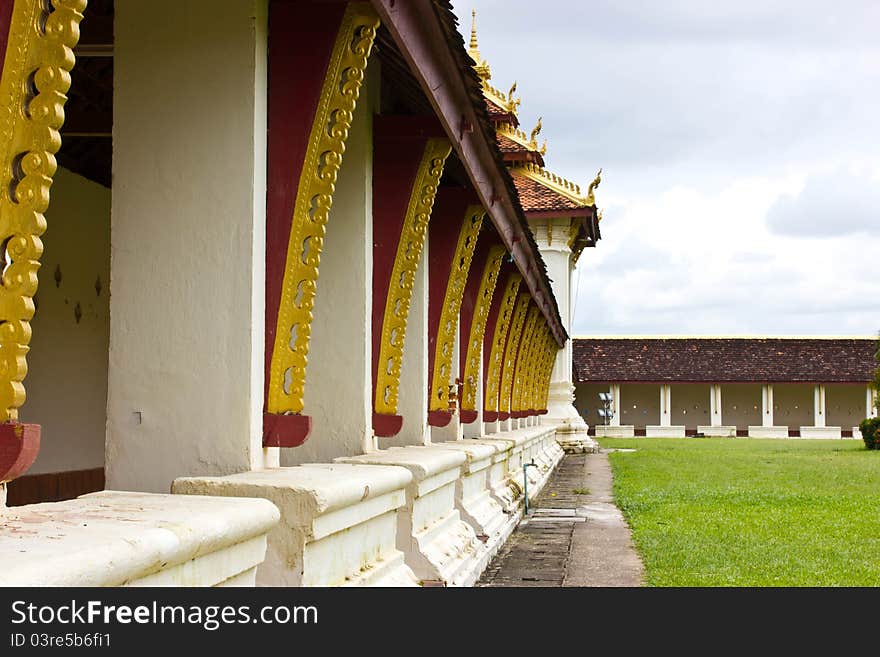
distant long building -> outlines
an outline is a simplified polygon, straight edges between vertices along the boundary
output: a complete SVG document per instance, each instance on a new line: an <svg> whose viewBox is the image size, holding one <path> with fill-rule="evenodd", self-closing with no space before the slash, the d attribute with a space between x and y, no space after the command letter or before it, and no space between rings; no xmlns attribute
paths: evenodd
<svg viewBox="0 0 880 657"><path fill-rule="evenodd" d="M871 385L875 368L876 339L851 337L581 337L573 340L573 369L576 386L576 408L597 435L679 437L690 435L825 438L860 437L857 424L866 417L876 416L876 394ZM599 393L610 393L609 417L602 414L607 404L599 399Z"/></svg>

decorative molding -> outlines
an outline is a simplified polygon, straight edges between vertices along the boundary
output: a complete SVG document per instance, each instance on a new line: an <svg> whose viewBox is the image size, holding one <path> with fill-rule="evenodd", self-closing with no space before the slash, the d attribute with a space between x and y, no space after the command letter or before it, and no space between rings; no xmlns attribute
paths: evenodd
<svg viewBox="0 0 880 657"><path fill-rule="evenodd" d="M511 401L511 412L520 412L526 410L522 405L524 394L525 380L529 366L530 356L534 347L533 337L540 311L536 304L531 304L526 318L521 340L521 344L515 365Z"/></svg>
<svg viewBox="0 0 880 657"><path fill-rule="evenodd" d="M512 318L504 356L499 397L498 413L508 413L512 410L511 405L511 397L515 366L522 333L531 298L527 291L518 295Z"/></svg>
<svg viewBox="0 0 880 657"><path fill-rule="evenodd" d="M546 154L547 148L546 140L540 148L535 138L526 134L526 133L506 122L499 124L496 129L496 134L505 136L529 151L537 152L543 156Z"/></svg>
<svg viewBox="0 0 880 657"><path fill-rule="evenodd" d="M438 186L445 162L451 151L451 143L445 139L429 139L417 172L402 228L391 276L384 314L376 379L375 408L376 413L395 416L397 409L400 377L406 328L410 306L415 273L424 244L427 228Z"/></svg>
<svg viewBox="0 0 880 657"><path fill-rule="evenodd" d="M437 336L429 407L430 411L447 411L449 407L448 397L454 351L455 335L465 287L478 237L486 211L482 206L474 205L467 208L452 261Z"/></svg>
<svg viewBox="0 0 880 657"><path fill-rule="evenodd" d="M370 53L379 24L379 18L368 3L351 3L347 7L332 51L311 130L293 213L272 356L267 404L267 412L275 414L302 413L303 401L312 316L322 248L337 178Z"/></svg>
<svg viewBox="0 0 880 657"><path fill-rule="evenodd" d="M529 406L530 410L537 411L541 409L541 402L540 393L543 387L544 369L545 369L548 347L548 342L550 335L549 328L546 324L546 322L542 322L541 336L536 348L535 359L531 376Z"/></svg>
<svg viewBox="0 0 880 657"><path fill-rule="evenodd" d="M602 169L600 168L595 178L590 184L588 188L587 199L587 204L591 206L595 207L596 204L595 199L595 190L601 182Z"/></svg>
<svg viewBox="0 0 880 657"><path fill-rule="evenodd" d="M480 376L480 363L486 324L499 273L506 250L503 246L497 245L490 248L482 276L470 329L461 397L461 410L466 411L476 411L476 402L478 386L482 383Z"/></svg>
<svg viewBox="0 0 880 657"><path fill-rule="evenodd" d="M551 334L547 343L547 355L542 376L542 381L538 404L541 410L546 410L548 402L550 384L552 376L552 371L559 348Z"/></svg>
<svg viewBox="0 0 880 657"><path fill-rule="evenodd" d="M535 164L526 162L527 163L518 164L512 171L541 184L564 196L581 207L587 207L594 204L590 201L588 197L581 194L580 186Z"/></svg>
<svg viewBox="0 0 880 657"><path fill-rule="evenodd" d="M541 316L538 317L532 337L530 349L528 353L528 357L525 363L526 368L524 374L521 395L520 410L527 411L535 411L535 390L536 386L537 372L541 358L546 326Z"/></svg>
<svg viewBox="0 0 880 657"><path fill-rule="evenodd" d="M484 411L497 412L499 408L499 395L504 354L519 289L522 279L521 275L513 271L508 278L499 309L492 342L486 378L486 388L484 396Z"/></svg>
<svg viewBox="0 0 880 657"><path fill-rule="evenodd" d="M2 282L0 286L0 422L16 421L25 397L23 382L27 372L26 356L31 335L30 321L35 311L33 297L37 290L39 261L44 247L40 238L46 228L44 213L49 205L50 189L57 164L54 155L61 146L60 129L64 121L64 107L71 82L70 72L75 62L73 49L79 40L79 26L87 0L15 0L13 4L0 86L0 169L0 239L4 245Z"/></svg>

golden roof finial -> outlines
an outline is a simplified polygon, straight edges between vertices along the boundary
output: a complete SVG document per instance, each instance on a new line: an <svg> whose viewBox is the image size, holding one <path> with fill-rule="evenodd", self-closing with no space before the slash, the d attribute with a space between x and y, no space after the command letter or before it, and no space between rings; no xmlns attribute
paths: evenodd
<svg viewBox="0 0 880 657"><path fill-rule="evenodd" d="M595 206L595 202L594 191L601 183L601 179L602 169L600 168L594 180L589 184L586 202L587 205Z"/></svg>
<svg viewBox="0 0 880 657"><path fill-rule="evenodd" d="M476 9L472 9L472 24L470 42L470 48L474 50L478 50L478 43L476 27Z"/></svg>
<svg viewBox="0 0 880 657"><path fill-rule="evenodd" d="M600 223L603 217L603 211L601 208L598 212L597 217L597 221Z"/></svg>
<svg viewBox="0 0 880 657"><path fill-rule="evenodd" d="M486 81L491 78L490 68L487 62L483 60L478 47L478 42L476 28L476 9L472 10L472 25L468 53L475 63L474 67L481 80Z"/></svg>
<svg viewBox="0 0 880 657"><path fill-rule="evenodd" d="M509 90L507 95L509 100L513 101L513 97L515 92L517 88L517 83L518 82L514 81Z"/></svg>
<svg viewBox="0 0 880 657"><path fill-rule="evenodd" d="M535 126L530 135L530 141L535 142L537 135L541 132L542 128L542 117L539 117Z"/></svg>

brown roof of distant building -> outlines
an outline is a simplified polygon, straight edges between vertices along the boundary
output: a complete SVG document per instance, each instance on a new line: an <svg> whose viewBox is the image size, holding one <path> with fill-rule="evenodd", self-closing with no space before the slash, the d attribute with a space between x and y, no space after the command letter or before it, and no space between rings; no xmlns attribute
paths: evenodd
<svg viewBox="0 0 880 657"><path fill-rule="evenodd" d="M514 173L512 177L518 193L521 204L525 212L532 212L562 210L566 211L577 210L583 211L591 208L575 202L566 196L528 177Z"/></svg>
<svg viewBox="0 0 880 657"><path fill-rule="evenodd" d="M865 383L872 380L877 364L875 357L877 346L875 339L853 338L818 339L814 338L598 338L577 338L573 340L573 363L575 380L579 382L683 382L744 383L748 382Z"/></svg>

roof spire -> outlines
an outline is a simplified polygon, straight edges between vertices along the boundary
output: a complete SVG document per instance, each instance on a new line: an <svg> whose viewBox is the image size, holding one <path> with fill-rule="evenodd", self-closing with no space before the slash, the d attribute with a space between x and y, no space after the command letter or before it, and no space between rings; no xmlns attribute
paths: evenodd
<svg viewBox="0 0 880 657"><path fill-rule="evenodd" d="M472 23L470 40L469 44L468 53L475 63L475 69L481 79L485 82L491 78L491 74L489 65L482 57L479 51L476 27L476 9L472 10Z"/></svg>
<svg viewBox="0 0 880 657"><path fill-rule="evenodd" d="M595 179L591 182L588 188L588 193L586 201L586 204L594 206L596 205L594 193L596 187L598 187L601 182L602 169L600 168Z"/></svg>
<svg viewBox="0 0 880 657"><path fill-rule="evenodd" d="M470 48L474 50L478 50L478 44L476 28L476 9L472 9L472 22L470 42Z"/></svg>

